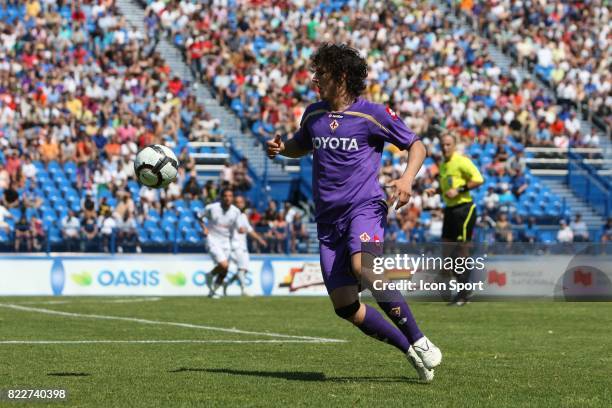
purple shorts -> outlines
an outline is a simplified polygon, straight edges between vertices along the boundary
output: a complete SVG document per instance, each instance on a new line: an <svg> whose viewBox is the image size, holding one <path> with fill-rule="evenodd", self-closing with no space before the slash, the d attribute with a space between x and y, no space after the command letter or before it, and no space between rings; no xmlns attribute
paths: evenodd
<svg viewBox="0 0 612 408"><path fill-rule="evenodd" d="M362 242L382 242L384 238L384 232L387 216L387 207L385 201L376 201L353 210L349 214L336 224L317 224L318 236L320 247L320 261L323 278L328 293L341 286L360 285L351 270L351 255L362 251Z"/></svg>

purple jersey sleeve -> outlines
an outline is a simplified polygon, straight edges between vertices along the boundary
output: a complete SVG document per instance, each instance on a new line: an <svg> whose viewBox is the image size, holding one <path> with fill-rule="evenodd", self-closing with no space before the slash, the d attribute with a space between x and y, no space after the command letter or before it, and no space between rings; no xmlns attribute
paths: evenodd
<svg viewBox="0 0 612 408"><path fill-rule="evenodd" d="M378 105L376 108L376 113L375 118L379 124L374 130L375 135L386 142L390 143L403 150L408 150L412 143L420 138L411 130L407 127L401 118L391 109L382 105Z"/></svg>

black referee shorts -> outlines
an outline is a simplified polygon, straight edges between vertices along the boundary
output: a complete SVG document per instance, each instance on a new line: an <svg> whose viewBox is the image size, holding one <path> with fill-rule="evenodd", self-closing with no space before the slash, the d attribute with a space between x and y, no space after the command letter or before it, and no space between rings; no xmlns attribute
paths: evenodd
<svg viewBox="0 0 612 408"><path fill-rule="evenodd" d="M471 241L476 218L476 205L472 202L470 202L451 207L446 207L444 210L444 218L442 234L442 238L454 242L467 242Z"/></svg>

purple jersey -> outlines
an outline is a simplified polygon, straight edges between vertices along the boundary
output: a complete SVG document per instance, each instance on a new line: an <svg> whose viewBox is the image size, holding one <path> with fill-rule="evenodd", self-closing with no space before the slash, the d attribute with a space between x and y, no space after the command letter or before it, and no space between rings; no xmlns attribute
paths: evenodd
<svg viewBox="0 0 612 408"><path fill-rule="evenodd" d="M360 205L372 201L385 199L385 195L378 181L381 157L385 142L391 143L401 149L407 149L418 138L393 111L382 105L370 102L359 97L349 108L342 112L332 112L326 102L318 102L311 105L305 110L300 127L294 137L302 147L313 150L313 170L312 181L316 212L316 221L320 223L336 223Z"/></svg>

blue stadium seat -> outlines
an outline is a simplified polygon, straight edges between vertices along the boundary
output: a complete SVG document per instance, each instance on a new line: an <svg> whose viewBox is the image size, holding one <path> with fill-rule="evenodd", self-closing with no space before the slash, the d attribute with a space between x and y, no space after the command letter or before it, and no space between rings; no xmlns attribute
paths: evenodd
<svg viewBox="0 0 612 408"><path fill-rule="evenodd" d="M73 162L66 162L64 165L64 172L67 174L72 174L76 173L77 169L77 167L75 163Z"/></svg>
<svg viewBox="0 0 612 408"><path fill-rule="evenodd" d="M203 210L204 208L204 204L199 200L192 200L190 203L190 209L194 212L196 213Z"/></svg>
<svg viewBox="0 0 612 408"><path fill-rule="evenodd" d="M180 222L185 222L192 223L196 222L195 218L192 216L190 212L185 211L185 212L181 214L179 221Z"/></svg>
<svg viewBox="0 0 612 408"><path fill-rule="evenodd" d="M181 220L180 222L179 220L178 227L177 225L178 230L185 232L190 230L193 228L194 224L199 224L192 221L186 220Z"/></svg>
<svg viewBox="0 0 612 408"><path fill-rule="evenodd" d="M199 234L194 231L190 231L186 233L185 234L183 240L184 241L195 244L200 242L201 240Z"/></svg>
<svg viewBox="0 0 612 408"><path fill-rule="evenodd" d="M138 228L137 231L139 242L145 244L149 241L149 237L147 231L141 228Z"/></svg>
<svg viewBox="0 0 612 408"><path fill-rule="evenodd" d="M178 219L174 212L170 211L165 211L163 217L163 221L168 221L173 223L177 222Z"/></svg>
<svg viewBox="0 0 612 408"><path fill-rule="evenodd" d="M4 243L9 242L9 235L4 231L6 230L0 229L0 242Z"/></svg>
<svg viewBox="0 0 612 408"><path fill-rule="evenodd" d="M174 206L174 207L177 211L178 212L182 212L186 209L186 205L184 201L185 200L177 200L173 202Z"/></svg>
<svg viewBox="0 0 612 408"><path fill-rule="evenodd" d="M175 230L175 226L174 222L167 220L162 220L161 223L161 229L165 231L166 232L173 231Z"/></svg>
<svg viewBox="0 0 612 408"><path fill-rule="evenodd" d="M153 242L158 243L162 243L166 241L166 239L162 231L158 229L157 230L153 230L149 231L150 233L150 240Z"/></svg>
<svg viewBox="0 0 612 408"><path fill-rule="evenodd" d="M149 231L153 230L158 229L158 224L156 220L148 219L144 221L143 226Z"/></svg>
<svg viewBox="0 0 612 408"><path fill-rule="evenodd" d="M151 208L148 212L147 217L150 220L157 221L155 222L159 221L160 217L159 212L158 214L157 210Z"/></svg>
<svg viewBox="0 0 612 408"><path fill-rule="evenodd" d="M50 230L49 235L49 241L52 243L58 243L62 242L62 238L60 230L57 228L52 227Z"/></svg>
<svg viewBox="0 0 612 408"><path fill-rule="evenodd" d="M57 161L51 161L48 163L47 170L48 172L52 174L57 174L55 173L61 172L61 168Z"/></svg>

